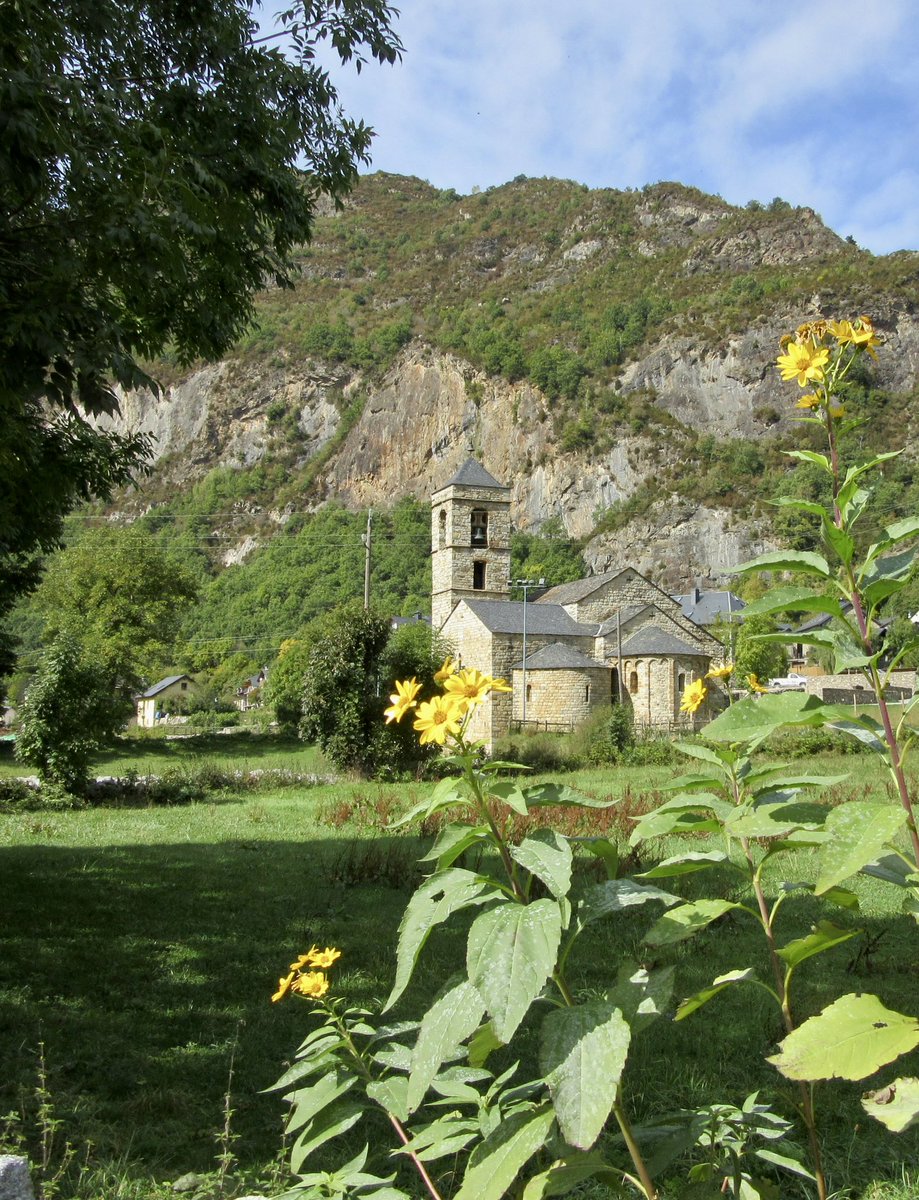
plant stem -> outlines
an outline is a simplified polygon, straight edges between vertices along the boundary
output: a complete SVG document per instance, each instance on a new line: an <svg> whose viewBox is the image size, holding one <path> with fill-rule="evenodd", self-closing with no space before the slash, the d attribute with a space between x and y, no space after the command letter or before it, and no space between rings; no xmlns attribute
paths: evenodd
<svg viewBox="0 0 919 1200"><path fill-rule="evenodd" d="M413 1152L409 1151L408 1155L416 1169L426 1188L433 1200L443 1200L438 1190L428 1174L423 1164ZM402 1125L395 1116L387 1111L387 1116L397 1135L404 1145L408 1145L409 1139Z"/></svg>
<svg viewBox="0 0 919 1200"><path fill-rule="evenodd" d="M613 1104L613 1112L616 1118L625 1143L640 1180L642 1188L648 1200L657 1200L657 1192L634 1136L622 1101L621 1083L617 1089L616 1099Z"/></svg>

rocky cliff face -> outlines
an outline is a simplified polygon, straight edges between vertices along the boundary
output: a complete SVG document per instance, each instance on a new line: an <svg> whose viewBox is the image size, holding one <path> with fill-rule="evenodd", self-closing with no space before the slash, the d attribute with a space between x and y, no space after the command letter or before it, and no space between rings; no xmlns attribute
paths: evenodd
<svg viewBox="0 0 919 1200"><path fill-rule="evenodd" d="M585 553L597 571L625 561L675 586L697 578L723 579L743 559L767 546L763 530L724 511L690 504L660 485L664 468L679 467L680 441L693 432L723 438L756 438L789 427L793 403L772 366L779 336L807 317L838 310L839 295L814 292L808 304L754 319L736 333L700 337L691 320L673 321L623 366L608 387L610 396L641 395L658 413L657 427L626 419L599 445L564 451L553 401L529 382L511 383L417 337L405 346L382 377L284 348L262 360L233 359L197 370L156 400L144 393L124 396L118 426L152 432L159 477L180 487L216 466L247 467L283 452L293 472L326 451L300 508L334 498L352 506L385 506L406 493L423 499L452 472L470 447L496 477L511 482L517 524L529 529L558 516L572 536L590 536L600 513L641 490L655 501L621 530L592 538ZM445 233L435 244L431 262L452 254L450 287L498 279L504 304L516 294L550 293L586 272L607 270L630 236L637 260L662 255L684 279L786 264L818 263L851 250L808 209L742 225L735 208L677 185L660 185L634 197L630 226L607 217L603 195L591 194L556 241L513 241L502 231L471 237L460 255ZM889 344L882 357L879 384L895 392L912 392L919 376L919 321L908 304L888 295L872 309ZM337 273L324 266L322 238L331 247L348 213L320 228L317 255L303 266L309 286L332 287L356 268L346 265ZM454 219L460 229L473 217L460 200ZM350 204L361 220L368 220L366 197ZM397 293L396 304L422 305Z"/></svg>

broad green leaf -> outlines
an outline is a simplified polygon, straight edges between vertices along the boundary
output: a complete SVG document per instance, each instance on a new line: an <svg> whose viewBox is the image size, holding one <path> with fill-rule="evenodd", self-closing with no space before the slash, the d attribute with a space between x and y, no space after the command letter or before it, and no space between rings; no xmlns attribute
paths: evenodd
<svg viewBox="0 0 919 1200"><path fill-rule="evenodd" d="M524 792L515 781L503 781L502 782L490 784L488 788L489 795L501 800L517 813L524 816L528 815L528 806Z"/></svg>
<svg viewBox="0 0 919 1200"><path fill-rule="evenodd" d="M316 1082L313 1086L298 1089L288 1097L291 1108L285 1124L285 1131L289 1133L299 1129L350 1090L356 1081L356 1076L339 1069L335 1069Z"/></svg>
<svg viewBox="0 0 919 1200"><path fill-rule="evenodd" d="M523 1167L546 1143L555 1118L553 1109L547 1105L531 1111L518 1112L503 1120L487 1138L473 1150L460 1188L453 1200L501 1200Z"/></svg>
<svg viewBox="0 0 919 1200"><path fill-rule="evenodd" d="M786 1155L782 1155L768 1148L756 1148L753 1153L762 1160L802 1177L815 1182L815 1177L798 1160Z"/></svg>
<svg viewBox="0 0 919 1200"><path fill-rule="evenodd" d="M766 801L736 809L724 823L725 832L737 838L763 838L780 837L800 828L813 829L819 827L826 817L826 809L816 804L788 800L773 802Z"/></svg>
<svg viewBox="0 0 919 1200"><path fill-rule="evenodd" d="M393 1006L407 986L419 954L433 928L448 919L451 914L467 906L485 901L483 895L488 884L472 872L456 868L448 868L429 877L413 894L400 923L395 982L384 1007L384 1012Z"/></svg>
<svg viewBox="0 0 919 1200"><path fill-rule="evenodd" d="M914 516L902 519L886 527L885 531L888 543L892 545L909 537L919 536L919 517Z"/></svg>
<svg viewBox="0 0 919 1200"><path fill-rule="evenodd" d="M387 1112L392 1114L403 1123L409 1119L409 1111L407 1099L408 1091L408 1079L401 1075L389 1075L385 1079L369 1082L365 1089L367 1095Z"/></svg>
<svg viewBox="0 0 919 1200"><path fill-rule="evenodd" d="M674 977L674 967L666 967L651 971L632 963L624 963L619 966L616 986L607 992L607 999L621 1010L633 1033L638 1033L664 1013L672 998Z"/></svg>
<svg viewBox="0 0 919 1200"><path fill-rule="evenodd" d="M851 563L856 548L852 536L844 529L839 529L828 514L824 514L823 521L823 537L824 541L843 564L847 565Z"/></svg>
<svg viewBox="0 0 919 1200"><path fill-rule="evenodd" d="M468 849L479 842L487 839L488 831L486 826L470 826L466 824L449 824L442 829L430 851L417 861L422 862L435 861L440 869L448 867Z"/></svg>
<svg viewBox="0 0 919 1200"><path fill-rule="evenodd" d="M815 889L817 895L844 881L877 859L906 821L906 813L902 808L891 803L880 803L865 801L851 801L831 811L825 822L827 838L818 851L818 877Z"/></svg>
<svg viewBox="0 0 919 1200"><path fill-rule="evenodd" d="M469 1041L467 1046L469 1064L473 1067L482 1067L492 1052L503 1047L504 1043L496 1036L491 1021L482 1024Z"/></svg>
<svg viewBox="0 0 919 1200"><path fill-rule="evenodd" d="M723 767L715 771L702 774L681 775L664 783L664 789L669 791L684 792L690 795L700 793L704 795L709 795L712 788L718 788L723 785L726 774Z"/></svg>
<svg viewBox="0 0 919 1200"><path fill-rule="evenodd" d="M751 616L769 614L791 610L796 612L819 613L841 616L842 612L840 601L836 595L829 593L816 594L810 589L794 586L772 588L767 594L748 604L743 611L744 620Z"/></svg>
<svg viewBox="0 0 919 1200"><path fill-rule="evenodd" d="M530 873L540 879L557 899L565 896L570 888L573 857L571 847L567 839L551 830L540 830L526 838L518 845L510 848L511 856Z"/></svg>
<svg viewBox="0 0 919 1200"><path fill-rule="evenodd" d="M690 852L662 860L649 870L639 873L638 878L647 879L662 878L682 875L696 872L728 861L727 855L720 851L710 851L708 852Z"/></svg>
<svg viewBox="0 0 919 1200"><path fill-rule="evenodd" d="M606 880L587 889L577 904L576 913L579 930L596 920L629 907L654 901L669 905L678 903L679 897L650 885L639 884L630 879Z"/></svg>
<svg viewBox="0 0 919 1200"><path fill-rule="evenodd" d="M724 774L724 767L733 765L736 760L736 755L729 749L721 747L712 748L689 742L677 742L674 747L685 755L713 764L718 768L717 774L713 775L713 779L721 779Z"/></svg>
<svg viewBox="0 0 919 1200"><path fill-rule="evenodd" d="M751 968L733 970L716 977L710 985L682 1001L677 1009L674 1019L678 1021L692 1014L721 992L736 983L748 981L755 978L755 970Z"/></svg>
<svg viewBox="0 0 919 1200"><path fill-rule="evenodd" d="M790 1034L780 1043L780 1052L769 1059L786 1078L806 1081L834 1078L860 1080L919 1045L919 1021L886 1008L876 996L865 994L850 994L841 997Z"/></svg>
<svg viewBox="0 0 919 1200"><path fill-rule="evenodd" d="M883 737L883 728L870 717L860 717L856 720L851 718L851 711L849 719L839 719L835 717L826 722L827 727L851 737L865 745L876 754L886 757L888 752L886 742Z"/></svg>
<svg viewBox="0 0 919 1200"><path fill-rule="evenodd" d="M794 789L831 787L844 782L849 778L848 774L829 776L795 773L789 773L788 765L783 765L750 772L744 780L745 788L759 796L765 791Z"/></svg>
<svg viewBox="0 0 919 1200"><path fill-rule="evenodd" d="M545 783L532 786L524 789L524 795L529 808L551 806L601 808L607 808L619 803L619 799L607 800L597 800L584 795L565 785Z"/></svg>
<svg viewBox="0 0 919 1200"><path fill-rule="evenodd" d="M807 551L777 551L764 554L737 567L737 573L744 573L756 570L793 571L818 576L827 579L831 578L831 570L826 560L819 554Z"/></svg>
<svg viewBox="0 0 919 1200"><path fill-rule="evenodd" d="M794 940L776 951L789 968L795 967L801 962L817 954L834 947L856 936L861 930L849 930L838 927L827 921L820 921L809 934Z"/></svg>
<svg viewBox="0 0 919 1200"><path fill-rule="evenodd" d="M522 1194L521 1200L544 1200L568 1194L581 1183L593 1179L603 1184L616 1198L627 1195L622 1189L622 1173L609 1166L598 1152L579 1154L573 1152L563 1159L556 1160L548 1169L528 1181Z"/></svg>
<svg viewBox="0 0 919 1200"><path fill-rule="evenodd" d="M428 1088L442 1065L456 1048L477 1029L484 1007L477 991L467 979L462 979L449 988L425 1013L412 1054L412 1067L408 1085L407 1104L409 1112L413 1112L423 1100Z"/></svg>
<svg viewBox="0 0 919 1200"><path fill-rule="evenodd" d="M902 888L911 888L914 884L919 883L919 876L913 870L899 855L889 854L883 856L863 867L861 873L878 878Z"/></svg>
<svg viewBox="0 0 919 1200"><path fill-rule="evenodd" d="M898 1078L886 1087L869 1093L862 1098L862 1104L866 1112L881 1122L892 1132L900 1133L919 1124L919 1079L912 1077Z"/></svg>
<svg viewBox="0 0 919 1200"><path fill-rule="evenodd" d="M811 463L820 467L829 474L833 473L829 458L818 452L800 449L794 449L785 451L786 456Z"/></svg>
<svg viewBox="0 0 919 1200"><path fill-rule="evenodd" d="M621 1075L625 1065L631 1035L629 1027L620 1010L608 1000L595 1000L576 1006L556 1009L547 1016L542 1025L540 1049L540 1067L548 1085L559 1125L566 1142L580 1149L589 1150L599 1136L612 1109Z"/></svg>
<svg viewBox="0 0 919 1200"><path fill-rule="evenodd" d="M389 825L388 828L398 828L410 822L417 817L427 817L442 808L457 803L466 804L467 799L462 790L461 780L448 776L438 782L431 794Z"/></svg>
<svg viewBox="0 0 919 1200"><path fill-rule="evenodd" d="M553 901L544 898L527 905L507 901L478 916L469 931L467 947L467 967L469 978L481 997L492 1020L496 1036L507 1044L555 968L562 928L559 906Z"/></svg>
<svg viewBox="0 0 919 1200"><path fill-rule="evenodd" d="M704 732L706 739L727 743L748 742L758 742L783 725L813 725L821 723L823 704L817 697L795 692L761 695L756 698L749 697L736 702L705 727Z"/></svg>
<svg viewBox="0 0 919 1200"><path fill-rule="evenodd" d="M730 809L730 805L716 797L701 794L697 796L687 797L680 805L666 804L641 818L630 836L629 845L633 847L644 841L672 833L697 833L716 832L721 828L717 816L709 815L718 803L723 805L725 810Z"/></svg>
<svg viewBox="0 0 919 1200"><path fill-rule="evenodd" d="M708 899L682 905L672 909L658 920L650 929L643 940L646 944L660 946L673 944L691 937L727 912L741 907L738 903L717 899Z"/></svg>
<svg viewBox="0 0 919 1200"><path fill-rule="evenodd" d="M428 1161L459 1152L473 1140L480 1136L480 1128L477 1118L462 1116L454 1112L444 1116L419 1129L405 1146L396 1149L392 1152L404 1154L413 1153L423 1161Z"/></svg>
<svg viewBox="0 0 919 1200"><path fill-rule="evenodd" d="M618 845L606 837L579 837L571 839L584 847L587 851L603 861L609 879L615 879L619 871L620 855Z"/></svg>
<svg viewBox="0 0 919 1200"><path fill-rule="evenodd" d="M357 1123L362 1117L364 1110L362 1105L349 1102L344 1102L325 1109L312 1120L303 1130L292 1147L290 1159L292 1173L297 1174L309 1155L325 1143L341 1135Z"/></svg>
<svg viewBox="0 0 919 1200"><path fill-rule="evenodd" d="M809 513L821 517L827 511L825 507L817 502L804 500L798 497L782 496L769 502L776 507L785 507Z"/></svg>

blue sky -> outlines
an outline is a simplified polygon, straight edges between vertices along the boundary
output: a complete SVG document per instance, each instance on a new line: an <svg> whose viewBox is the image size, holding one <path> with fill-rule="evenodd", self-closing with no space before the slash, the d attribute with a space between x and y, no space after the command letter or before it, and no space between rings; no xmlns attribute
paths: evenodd
<svg viewBox="0 0 919 1200"><path fill-rule="evenodd" d="M347 112L376 129L372 169L415 175L462 193L503 183L519 174L568 178L596 187L637 187L661 180L678 180L739 204L776 197L814 208L830 227L878 254L919 244L919 3L903 0L566 0L395 0L405 56L394 68L370 63L359 76L345 67L332 70Z"/></svg>

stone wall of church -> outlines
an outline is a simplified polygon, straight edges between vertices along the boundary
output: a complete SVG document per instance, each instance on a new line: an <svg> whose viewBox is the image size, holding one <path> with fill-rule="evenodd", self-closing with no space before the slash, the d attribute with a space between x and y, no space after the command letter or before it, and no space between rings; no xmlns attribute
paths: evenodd
<svg viewBox="0 0 919 1200"><path fill-rule="evenodd" d="M565 607L576 620L585 623L602 623L614 615L617 609L646 604L655 605L670 621L666 624L654 614L629 626L629 634L636 632L647 624L669 629L674 635L704 647L709 654L716 656L723 652L721 645L713 636L683 616L681 606L655 586L636 573L627 572L582 601Z"/></svg>
<svg viewBox="0 0 919 1200"><path fill-rule="evenodd" d="M715 714L704 705L695 715L679 713L683 688L705 675L709 661L703 656L641 656L623 659L623 698L631 706L636 727L667 729L678 727L690 730L699 728Z"/></svg>
<svg viewBox="0 0 919 1200"><path fill-rule="evenodd" d="M595 669L570 670L558 669L527 671L524 684L524 671L518 670L513 671L513 718L515 722L524 720L524 686L527 692L526 723L536 722L573 727L584 721L594 709L610 703L610 670L599 667Z"/></svg>

